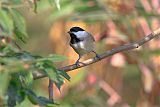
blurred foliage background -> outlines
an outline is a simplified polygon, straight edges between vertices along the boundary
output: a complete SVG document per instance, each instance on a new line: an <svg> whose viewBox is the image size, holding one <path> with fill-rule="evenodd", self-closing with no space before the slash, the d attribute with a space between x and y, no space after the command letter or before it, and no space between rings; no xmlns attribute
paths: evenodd
<svg viewBox="0 0 160 107"><path fill-rule="evenodd" d="M160 0L11 0L0 0L0 11L4 9L14 9L22 14L22 19L18 16L15 18L21 26L19 30L21 31L18 37L20 39L16 39L16 43L20 46L22 50L38 55L46 57L49 54L57 54L67 56L67 60L62 62L54 63L56 67L60 67L75 63L78 56L69 45L70 38L67 32L72 26L79 26L85 29L93 35L96 41L96 50L99 54L118 46L136 41L160 27ZM66 81L61 88L61 92L54 86L54 95L55 99L61 105L53 105L59 107L160 107L160 41L158 38L151 41L139 48L121 53L118 53L101 61L88 66L84 68L75 70L68 73L71 77L70 82ZM32 88L36 94L47 97L48 95L47 89L48 85L48 78L43 78L33 81ZM6 16L0 12L0 25L4 24L8 30L7 35L12 35L12 32L9 31L13 29L11 26L12 22L9 23L10 19L5 18L6 24L3 20L1 15ZM19 106L22 107L36 107L26 98ZM8 83L2 78L8 78L7 75L0 75L0 86ZM26 43L22 43L23 39L21 35L26 38L28 33L28 39L25 39ZM91 57L94 55L90 54L85 56L83 60ZM7 33L0 31L0 36ZM0 104L5 103L1 99ZM2 66L0 66L0 71L2 71ZM24 29L27 29L26 34ZM6 88L0 90L1 91L5 90ZM18 34L14 31L15 35ZM22 22L26 22L26 25ZM6 85L1 87L7 87Z"/></svg>

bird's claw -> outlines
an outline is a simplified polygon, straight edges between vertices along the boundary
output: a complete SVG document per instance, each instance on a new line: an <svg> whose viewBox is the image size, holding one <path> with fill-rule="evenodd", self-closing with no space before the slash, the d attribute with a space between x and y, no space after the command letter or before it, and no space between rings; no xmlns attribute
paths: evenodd
<svg viewBox="0 0 160 107"><path fill-rule="evenodd" d="M75 64L78 68L80 65L81 64L85 66L85 63L77 61Z"/></svg>
<svg viewBox="0 0 160 107"><path fill-rule="evenodd" d="M80 66L79 63L79 61L76 61L75 65L78 67Z"/></svg>
<svg viewBox="0 0 160 107"><path fill-rule="evenodd" d="M96 57L94 57L100 60L101 59L99 55L94 51L91 52L95 53Z"/></svg>
<svg viewBox="0 0 160 107"><path fill-rule="evenodd" d="M100 56L97 54L96 53L96 58L100 60Z"/></svg>

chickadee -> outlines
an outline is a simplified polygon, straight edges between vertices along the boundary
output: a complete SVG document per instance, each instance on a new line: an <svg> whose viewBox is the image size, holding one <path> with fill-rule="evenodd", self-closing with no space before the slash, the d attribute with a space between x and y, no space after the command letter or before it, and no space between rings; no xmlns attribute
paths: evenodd
<svg viewBox="0 0 160 107"><path fill-rule="evenodd" d="M94 51L95 40L92 35L81 28L79 27L72 27L68 33L69 33L71 38L70 43L70 45L75 51L79 56L79 57L75 64L77 65L75 66L79 66L80 61L79 63L79 61L81 57L85 54L92 52L95 53L96 57L97 58L99 59L100 58L98 54Z"/></svg>

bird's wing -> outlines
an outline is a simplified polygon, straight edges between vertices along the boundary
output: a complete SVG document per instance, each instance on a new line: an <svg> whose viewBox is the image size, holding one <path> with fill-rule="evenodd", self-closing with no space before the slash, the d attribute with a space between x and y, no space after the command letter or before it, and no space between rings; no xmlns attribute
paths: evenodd
<svg viewBox="0 0 160 107"><path fill-rule="evenodd" d="M87 31L86 35L79 38L81 41L86 40L92 40L94 43L95 40L93 36L89 33Z"/></svg>
<svg viewBox="0 0 160 107"><path fill-rule="evenodd" d="M90 37L93 41L95 41L94 37L89 33Z"/></svg>

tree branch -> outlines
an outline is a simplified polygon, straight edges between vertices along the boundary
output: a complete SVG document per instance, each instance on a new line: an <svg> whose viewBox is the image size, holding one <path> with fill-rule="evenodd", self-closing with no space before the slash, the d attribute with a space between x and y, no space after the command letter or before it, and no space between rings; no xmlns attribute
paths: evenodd
<svg viewBox="0 0 160 107"><path fill-rule="evenodd" d="M49 78L49 83L48 90L49 98L53 103L54 101L54 97L53 94L54 96L53 91L53 86L54 82L50 79Z"/></svg>
<svg viewBox="0 0 160 107"><path fill-rule="evenodd" d="M122 46L116 47L118 48L112 48L114 49L105 52L99 55L100 58L99 59L97 58L93 58L86 60L82 62L84 64L77 67L75 64L66 66L64 67L58 68L59 70L63 70L67 72L72 70L84 67L96 62L101 60L114 54L125 51L137 48L142 45L156 37L160 35L160 28L158 28L158 29L154 31L150 34L139 40L133 43L126 44ZM33 75L34 79L38 79L46 77L47 75L38 71L37 72L33 72Z"/></svg>

